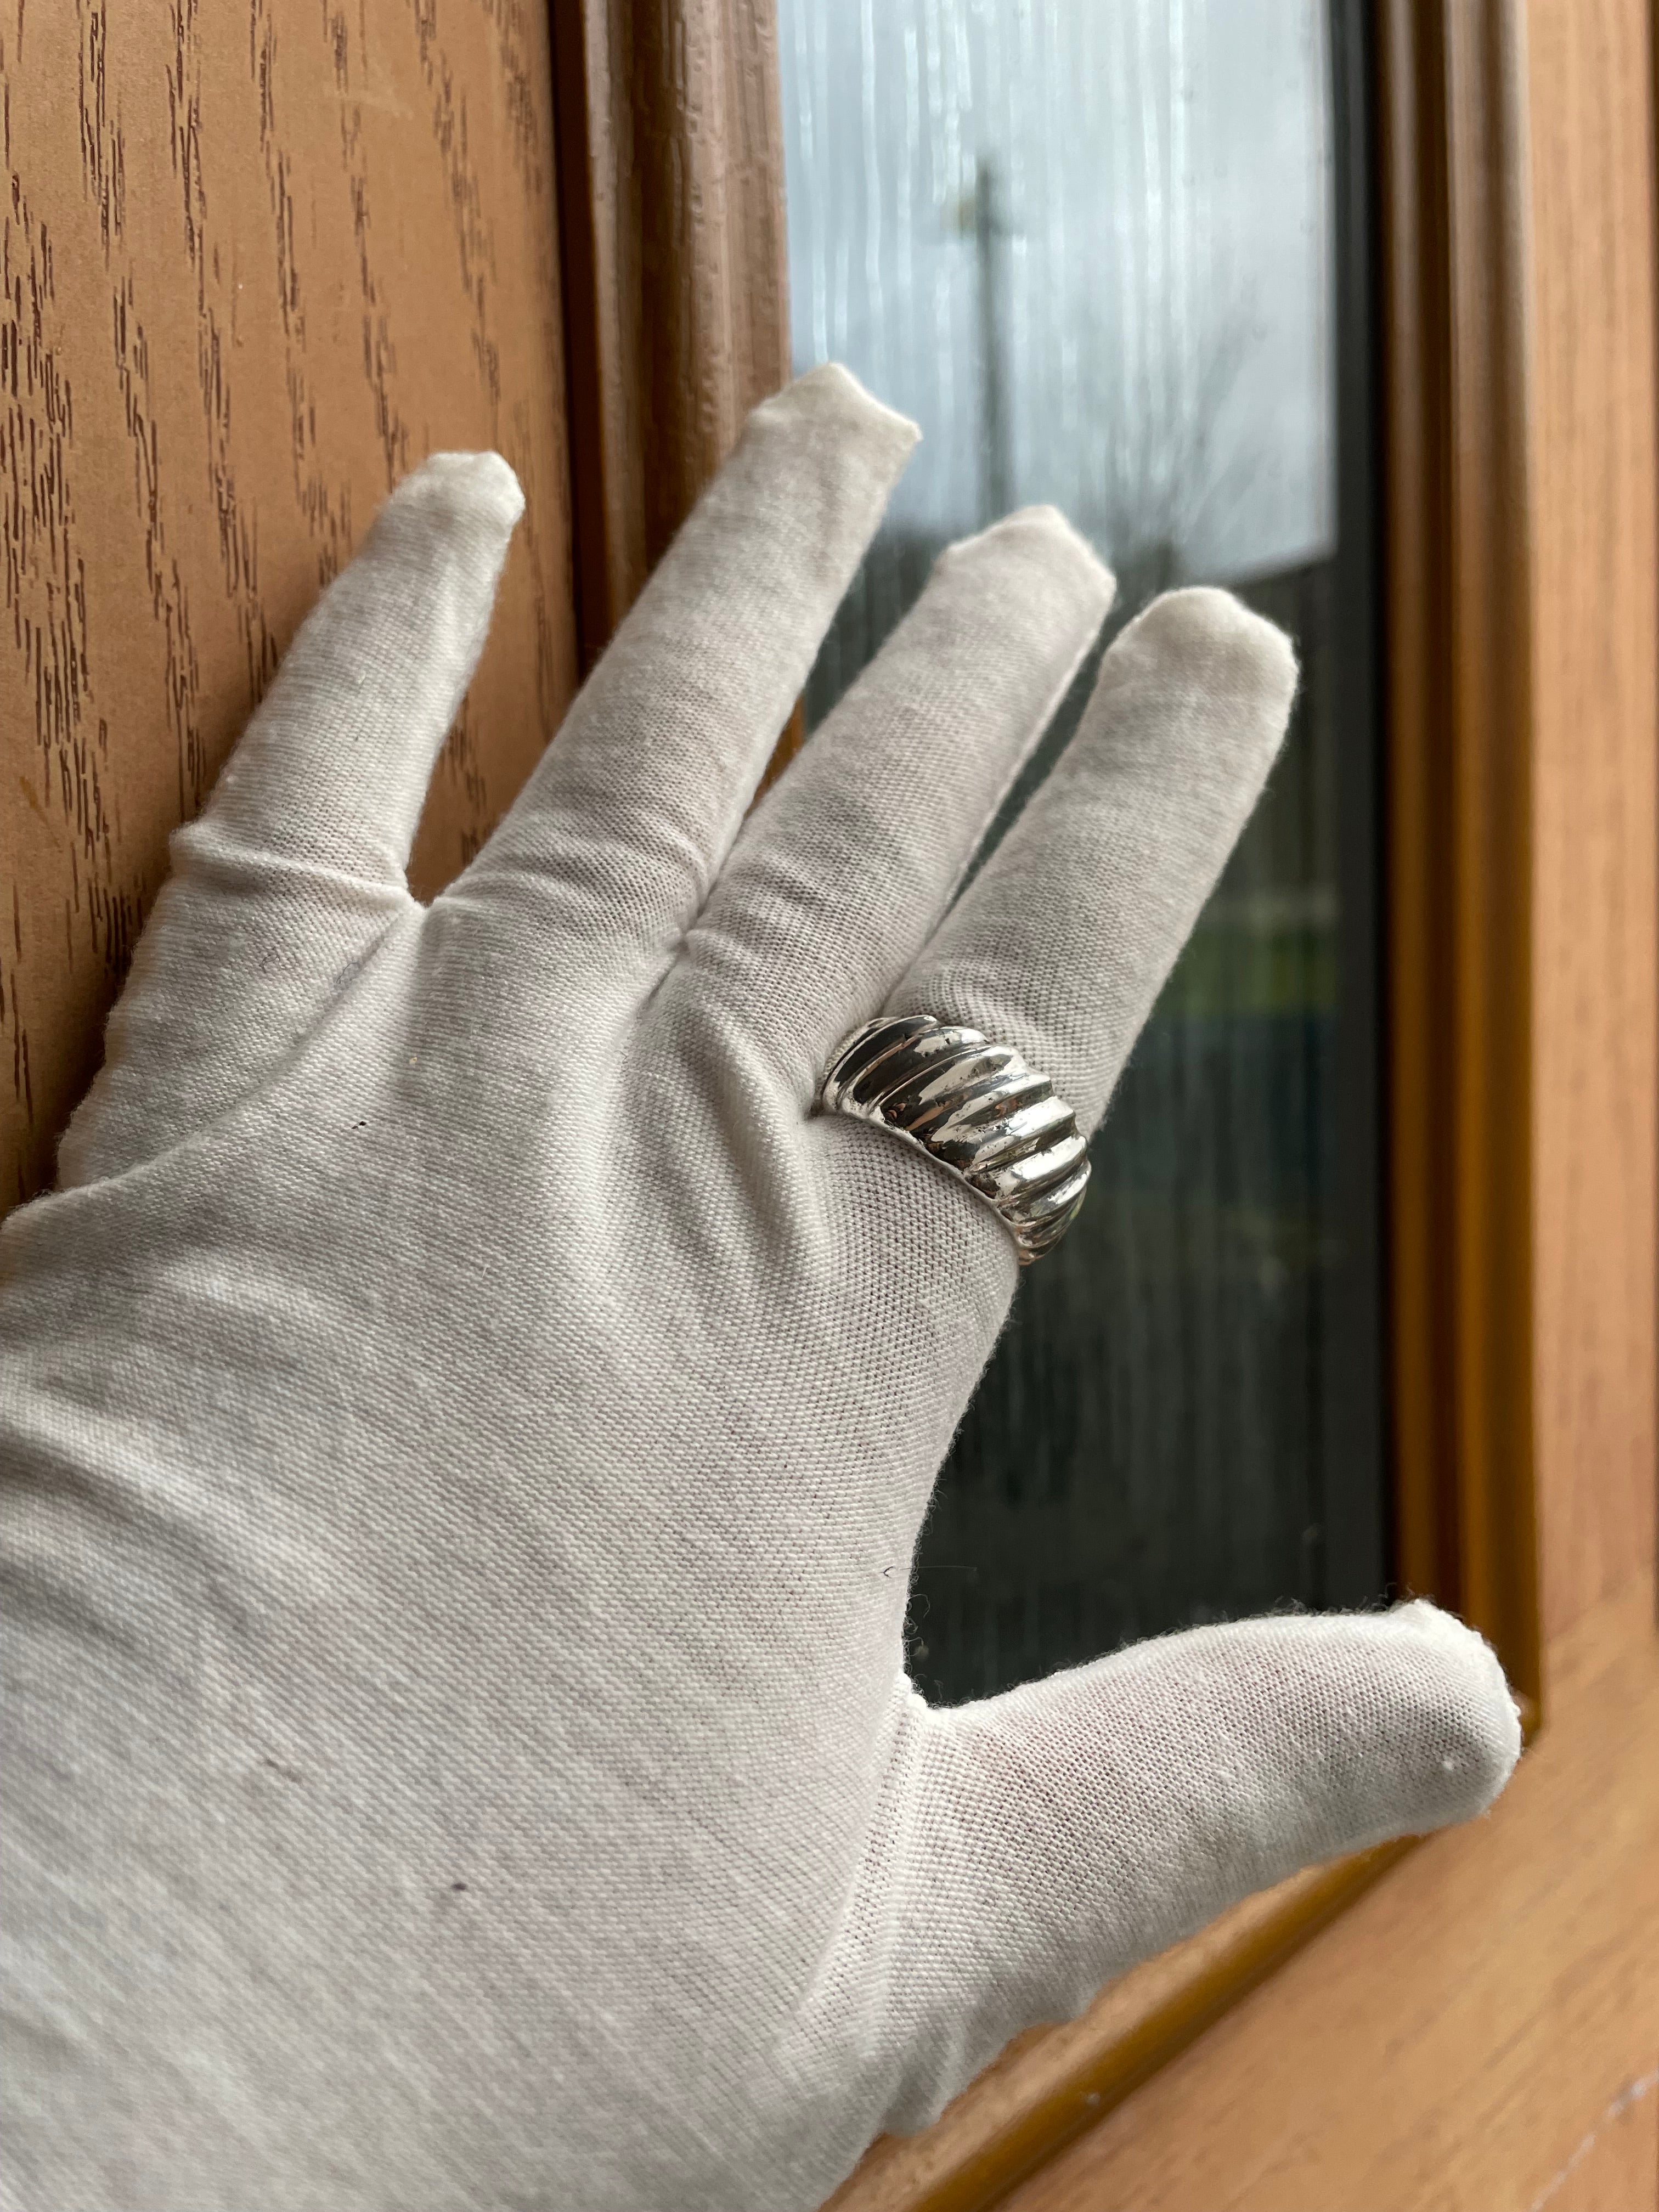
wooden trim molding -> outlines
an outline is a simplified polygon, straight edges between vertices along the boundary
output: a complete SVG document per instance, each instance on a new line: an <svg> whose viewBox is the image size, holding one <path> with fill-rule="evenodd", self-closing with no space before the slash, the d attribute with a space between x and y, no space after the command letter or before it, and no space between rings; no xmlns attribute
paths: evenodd
<svg viewBox="0 0 1659 2212"><path fill-rule="evenodd" d="M1387 612L1389 681L1387 805L1393 1452L1398 1574L1406 1588L1434 1596L1484 1631L1535 1710L1540 1669L1533 1455L1532 1320L1530 495L1527 412L1524 83L1519 4L1389 0L1378 10L1386 361Z"/></svg>
<svg viewBox="0 0 1659 2212"><path fill-rule="evenodd" d="M731 448L749 409L786 381L790 362L780 87L774 0L554 0L551 15L580 636L585 669L596 659L702 489Z"/></svg>
<svg viewBox="0 0 1659 2212"><path fill-rule="evenodd" d="M1524 90L1519 0L1382 0L1374 16L1382 323L1382 429L1387 684L1384 796L1391 1462L1398 1581L1457 1610L1492 1640L1534 1726L1540 1687L1532 1425L1529 486L1527 404ZM879 2142L833 2200L834 2212L984 2212L1119 2104L1413 1848L1407 1842L1305 1873L1113 1984L1078 2021L1023 2037L921 2137Z"/></svg>

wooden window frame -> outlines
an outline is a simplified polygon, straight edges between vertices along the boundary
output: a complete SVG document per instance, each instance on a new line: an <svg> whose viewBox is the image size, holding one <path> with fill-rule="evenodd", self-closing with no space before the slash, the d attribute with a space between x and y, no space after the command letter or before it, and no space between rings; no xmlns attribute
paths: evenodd
<svg viewBox="0 0 1659 2212"><path fill-rule="evenodd" d="M1527 398L1525 96L1520 0L1378 0L1371 40L1376 143L1355 155L1376 162L1382 502L1388 1369L1395 1553L1400 1586L1450 1607L1490 1638L1536 1729L1541 1671L1533 1462L1530 490ZM551 7L579 619L584 663L595 657L753 404L784 380L789 354L782 145L774 0L571 0ZM832 2202L837 2212L975 2212L994 2203L1130 2094L1415 1846L1405 1841L1306 1872L1113 1984L1079 2021L1023 2036L921 2136L879 2142Z"/></svg>

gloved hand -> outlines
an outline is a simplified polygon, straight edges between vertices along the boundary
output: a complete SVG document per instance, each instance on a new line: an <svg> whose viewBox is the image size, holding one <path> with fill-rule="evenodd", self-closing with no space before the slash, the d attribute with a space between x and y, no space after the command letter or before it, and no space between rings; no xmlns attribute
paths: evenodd
<svg viewBox="0 0 1659 2212"><path fill-rule="evenodd" d="M1284 1618L1170 1637L976 1705L933 1711L905 1680L901 1639L910 1554L937 1468L1007 1310L1017 1262L1003 1224L938 1166L878 1130L811 1109L836 1042L883 1006L938 1012L1018 1046L1092 1124L1273 759L1295 682L1285 641L1218 592L1173 593L1123 633L1067 757L986 870L951 904L970 850L1103 617L1111 581L1054 512L1023 513L945 556L919 605L762 806L744 818L760 771L913 441L912 428L826 368L758 410L499 830L453 886L423 908L402 874L431 763L475 665L520 494L500 459L444 455L410 477L305 626L200 820L185 829L108 1034L107 1063L62 1146L60 1191L14 1214L0 1239L0 1459L6 1477L5 2158L11 2202L33 2212L429 2212L811 2208L880 2130L923 2124L1018 2028L1079 2008L1104 1978L1306 1862L1480 1811L1510 1773L1519 1738L1499 1668L1480 1639L1425 1604L1368 1618Z"/></svg>

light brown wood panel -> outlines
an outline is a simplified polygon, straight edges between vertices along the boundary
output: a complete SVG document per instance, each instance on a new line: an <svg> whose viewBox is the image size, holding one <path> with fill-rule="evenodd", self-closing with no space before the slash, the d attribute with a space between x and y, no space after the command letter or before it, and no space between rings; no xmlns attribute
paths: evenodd
<svg viewBox="0 0 1659 2212"><path fill-rule="evenodd" d="M1184 2057L1006 2201L1020 2211L1300 2212L1363 2205L1367 2212L1526 2212L1546 2204L1647 2212L1656 2201L1643 2083L1659 2064L1659 1638L1655 1630L1655 1189L1659 907L1656 902L1656 389L1650 18L1644 0L1534 0L1526 15L1534 516L1533 965L1535 1433L1546 1623L1546 1729L1489 1820L1426 1844Z"/></svg>
<svg viewBox="0 0 1659 2212"><path fill-rule="evenodd" d="M1526 2212L1613 2212L1613 2208L1638 2208L1642 2212L1659 2204L1659 2069L1624 2086L1601 2116L1575 2148L1564 2166L1526 2209Z"/></svg>
<svg viewBox="0 0 1659 2212"><path fill-rule="evenodd" d="M1545 1632L1558 1632L1655 1556L1655 1455L1656 970L1656 635L1655 333L1651 13L1644 0L1534 0L1529 11L1536 527L1534 964L1537 1046L1535 1220L1538 1432L1549 1468L1540 1489Z"/></svg>
<svg viewBox="0 0 1659 2212"><path fill-rule="evenodd" d="M197 807L301 616L349 555L391 484L429 449L495 446L515 465L528 497L488 654L441 758L410 872L417 890L433 890L477 848L555 726L574 686L575 655L547 18L540 0L179 1L168 9L49 0L6 12L0 40L8 193L0 214L0 459L3 465L6 652L0 659L0 1204L47 1183L58 1131L96 1065L101 1023L164 867L167 834Z"/></svg>

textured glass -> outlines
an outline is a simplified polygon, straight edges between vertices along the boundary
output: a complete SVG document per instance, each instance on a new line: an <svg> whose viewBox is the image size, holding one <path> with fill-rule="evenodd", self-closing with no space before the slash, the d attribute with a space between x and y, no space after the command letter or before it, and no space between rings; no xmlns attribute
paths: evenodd
<svg viewBox="0 0 1659 2212"><path fill-rule="evenodd" d="M918 593L939 546L1017 506L1052 500L1094 541L1121 580L1113 630L1158 590L1183 581L1225 581L1292 632L1305 672L1286 757L1139 1043L1095 1146L1091 1194L1066 1243L1030 1272L945 1469L924 1537L910 1613L913 1668L933 1694L954 1698L997 1688L1164 1628L1284 1602L1358 1602L1385 1586L1376 1276L1373 578L1369 536L1368 304L1363 281L1364 213L1341 189L1364 128L1344 65L1345 17L1310 0L781 0L795 364L835 357L922 425L924 441L810 680L808 719L820 720ZM1019 803L1077 720L1091 669L1062 709L1012 805Z"/></svg>

